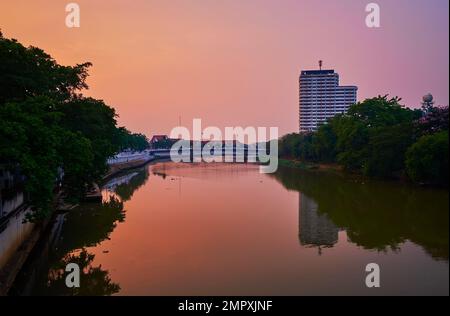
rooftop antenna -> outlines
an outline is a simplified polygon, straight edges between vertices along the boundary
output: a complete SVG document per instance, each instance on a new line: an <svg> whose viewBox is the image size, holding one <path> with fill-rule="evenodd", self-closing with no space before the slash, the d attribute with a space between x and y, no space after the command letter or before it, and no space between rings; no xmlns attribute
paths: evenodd
<svg viewBox="0 0 450 316"><path fill-rule="evenodd" d="M322 70L323 61L321 60L319 60L319 69Z"/></svg>

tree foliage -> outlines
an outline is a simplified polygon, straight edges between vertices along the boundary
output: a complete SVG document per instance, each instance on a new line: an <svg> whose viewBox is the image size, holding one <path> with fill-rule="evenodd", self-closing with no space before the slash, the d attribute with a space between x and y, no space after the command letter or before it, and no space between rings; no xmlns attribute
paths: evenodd
<svg viewBox="0 0 450 316"><path fill-rule="evenodd" d="M420 183L448 186L449 180L449 135L448 131L442 131L434 134L423 136L409 148L406 154L406 164L407 172L413 181Z"/></svg>
<svg viewBox="0 0 450 316"><path fill-rule="evenodd" d="M120 148L121 151L133 149L133 150L142 151L149 148L149 144L148 138L144 135L139 133L133 133L128 130L124 127L121 127L116 130L115 135L116 142Z"/></svg>
<svg viewBox="0 0 450 316"><path fill-rule="evenodd" d="M52 207L55 186L58 178L64 175L64 186L71 199L80 199L91 183L100 179L107 169L106 160L125 147L139 151L149 146L146 137L140 134L133 134L126 129L117 127L117 115L114 109L100 100L84 97L80 90L88 88L86 81L91 63L78 64L74 66L62 66L41 49L34 47L25 47L16 40L4 38L0 32L0 168L19 170L26 177L26 192L33 211L29 216L29 220L39 220L49 215Z"/></svg>
<svg viewBox="0 0 450 316"><path fill-rule="evenodd" d="M39 48L31 46L26 48L15 39L10 40L0 36L0 104L10 101L20 101L30 97L40 96L44 95L61 101L69 99L72 96L79 90L87 88L86 80L91 63L78 64L74 66L64 66L60 65L49 55Z"/></svg>
<svg viewBox="0 0 450 316"><path fill-rule="evenodd" d="M424 178L424 182L437 183L444 182L429 174L443 169L435 164L437 157L445 158L441 152L442 148L448 148L448 137L446 144L443 136L438 137L439 142L432 136L446 131L448 136L448 107L432 107L420 110L412 110L400 105L400 98L389 98L385 96L379 96L356 104L350 107L347 113L335 116L313 133L287 135L280 139L279 145L281 157L315 162L338 163L348 170L361 173L371 177L394 178L403 177L406 173L415 181ZM414 162L413 155L426 146L431 150L435 150L434 157L420 163ZM406 157L408 151L410 158L408 172L406 172ZM418 144L412 145L422 136L430 136ZM427 176L419 176L418 165ZM408 149L413 145L415 149Z"/></svg>

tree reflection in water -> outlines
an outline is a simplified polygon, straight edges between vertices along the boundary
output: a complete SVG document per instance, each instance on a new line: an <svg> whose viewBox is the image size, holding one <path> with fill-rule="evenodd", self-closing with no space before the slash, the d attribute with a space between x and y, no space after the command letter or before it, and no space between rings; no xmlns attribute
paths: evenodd
<svg viewBox="0 0 450 316"><path fill-rule="evenodd" d="M278 172L271 176L287 189L298 193L299 227L299 242L305 247L316 247L325 252L327 247L334 247L339 240L339 230L345 230L349 241L365 249L376 251L397 251L406 240L421 246L434 259L448 261L448 244L449 232L448 209L449 204L448 191L421 188L393 182L370 181L328 173L281 168ZM109 181L105 195L108 199L101 205L87 204L64 215L60 225L53 230L60 232L54 238L55 242L47 242L48 251L36 251L35 260L44 259L41 270L34 272L36 282L30 286L31 274L24 273L22 279L26 279L24 288L32 288L28 292L16 287L18 294L51 295L55 294L70 295L110 295L120 292L120 284L116 284L107 270L97 264L100 258L95 258L90 247L96 246L109 238L116 227L126 220L124 201L130 200L133 195L149 178L148 169L134 171ZM63 287L62 268L71 260L79 263L83 268L82 282L86 287L77 292ZM191 171L197 177L203 177L202 173ZM285 197L285 190L281 189L282 196ZM28 264L33 267L38 265Z"/></svg>
<svg viewBox="0 0 450 316"><path fill-rule="evenodd" d="M36 255L28 261L17 281L13 293L20 294L47 295L89 295L102 296L114 294L120 292L120 285L113 282L109 276L109 272L94 264L95 255L89 252L87 248L96 246L108 239L116 227L125 220L124 202L130 200L136 190L145 184L149 177L148 168L142 168L110 180L104 187L108 188L104 191L104 201L100 204L87 203L59 217L53 231L55 232L35 251ZM81 273L80 280L81 287L77 289L70 289L66 287L65 282L66 273L65 268L68 263L78 263ZM42 261L43 255L48 254ZM57 239L53 244L52 239Z"/></svg>
<svg viewBox="0 0 450 316"><path fill-rule="evenodd" d="M362 180L357 178L323 172L305 171L288 168L280 168L278 172L273 175L286 189L299 192L300 196L299 211L300 216L312 211L317 212L317 217L324 216L336 227L345 230L350 241L366 249L379 251L398 250L400 244L408 240L423 247L427 253L436 259L448 261L449 255L449 202L448 191L416 187L400 183ZM328 224L312 227L317 230L325 226L330 232L330 244L335 238L335 230ZM309 235L323 236L324 232L310 231ZM313 209L301 210L309 205L314 205ZM306 203L300 201L306 198ZM302 228L300 224L300 236Z"/></svg>
<svg viewBox="0 0 450 316"><path fill-rule="evenodd" d="M139 169L134 172L128 174L129 178L126 179L127 181L119 183L115 186L114 185L113 191L120 197L121 201L125 202L131 200L134 193L148 181L149 176L149 172L147 167Z"/></svg>
<svg viewBox="0 0 450 316"><path fill-rule="evenodd" d="M76 253L67 255L55 264L49 271L45 294L48 295L67 295L96 296L100 295L107 296L120 292L120 286L117 284L112 282L107 271L102 269L101 265L97 267L93 267L92 265L95 255L88 253L87 249L83 249ZM70 263L76 263L80 268L80 284L83 284L78 288L68 288L66 285L66 276L65 267Z"/></svg>

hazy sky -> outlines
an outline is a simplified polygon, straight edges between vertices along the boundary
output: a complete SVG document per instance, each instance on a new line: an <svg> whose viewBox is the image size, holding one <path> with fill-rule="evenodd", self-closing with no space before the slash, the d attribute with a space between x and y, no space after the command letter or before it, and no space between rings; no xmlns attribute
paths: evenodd
<svg viewBox="0 0 450 316"><path fill-rule="evenodd" d="M449 104L449 0L372 0L381 6L381 29L368 29L365 24L365 6L372 1L354 0L76 0L81 8L81 28L71 30L65 26L65 5L71 1L57 0L0 0L0 27L6 37L16 38L22 43L43 48L62 64L72 64L90 61L95 65L90 72L88 95L102 99L116 108L120 116L119 123L134 131L143 132L150 136L155 133L167 133L177 124L181 115L183 125L192 126L192 118L202 118L203 125L228 126L278 126L281 134L298 130L298 76L301 69L317 69L317 60L324 59L324 68L332 68L339 72L342 83L359 86L358 100L384 93L401 96L407 106L418 107L422 95L431 92L439 104Z"/></svg>

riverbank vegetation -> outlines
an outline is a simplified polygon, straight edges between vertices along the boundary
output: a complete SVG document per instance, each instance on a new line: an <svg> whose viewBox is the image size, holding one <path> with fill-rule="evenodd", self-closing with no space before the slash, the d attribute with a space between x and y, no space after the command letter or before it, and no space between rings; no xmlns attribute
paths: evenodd
<svg viewBox="0 0 450 316"><path fill-rule="evenodd" d="M408 109L400 104L401 99L384 96L375 97L351 106L347 113L337 115L319 128L316 132L285 135L279 142L279 158L298 161L304 165L308 163L317 164L337 164L347 171L351 172L360 173L366 176L378 178L407 178L417 183L442 186L448 186L449 180L448 166L449 136L449 114L448 107L439 107L431 106L416 110Z"/></svg>
<svg viewBox="0 0 450 316"><path fill-rule="evenodd" d="M400 184L394 181L367 181L363 186L361 181L356 181L350 177L328 172L313 172L281 168L278 173L270 175L287 189L294 192L299 192L299 214L320 214L321 221L317 228L325 237L331 230L322 220L330 221L332 225L340 230L345 228L347 240L365 249L388 254L390 249L395 252L401 249L405 242L411 242L422 247L430 255L436 259L448 262L449 256L449 200L445 190L426 189L412 185Z"/></svg>
<svg viewBox="0 0 450 316"><path fill-rule="evenodd" d="M69 198L73 200L80 199L92 183L99 180L107 170L107 159L123 149L143 150L148 147L148 140L144 135L132 133L125 128L117 126L117 115L114 109L103 102L83 95L82 91L88 89L86 81L91 63L78 64L74 66L62 66L40 48L34 47L25 47L16 40L5 38L0 32L0 168L21 173L25 178L25 190L33 210L28 220L39 220L48 216L51 212L55 186L58 182L63 187Z"/></svg>

